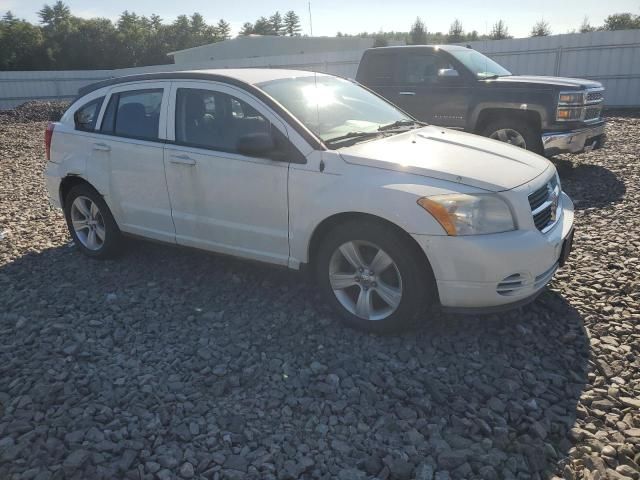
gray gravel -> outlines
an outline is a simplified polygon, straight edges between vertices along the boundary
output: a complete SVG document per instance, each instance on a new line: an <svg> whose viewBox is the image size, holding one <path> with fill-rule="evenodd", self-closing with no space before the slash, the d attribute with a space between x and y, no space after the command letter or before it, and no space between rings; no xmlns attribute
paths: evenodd
<svg viewBox="0 0 640 480"><path fill-rule="evenodd" d="M298 274L202 253L132 240L125 256L117 261L95 262L72 249L61 214L47 205L42 175L44 123L0 123L0 479L296 479L547 479L555 475L568 479L640 479L640 175L640 119L610 118L608 148L590 154L556 160L565 190L577 201L577 232L573 256L538 302L522 310L488 318L440 316L426 329L396 337L368 336L342 327L315 294L311 284Z"/></svg>

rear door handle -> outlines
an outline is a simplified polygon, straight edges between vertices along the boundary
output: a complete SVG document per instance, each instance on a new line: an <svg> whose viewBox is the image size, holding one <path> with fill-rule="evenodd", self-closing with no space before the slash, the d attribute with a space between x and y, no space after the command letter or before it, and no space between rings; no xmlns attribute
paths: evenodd
<svg viewBox="0 0 640 480"><path fill-rule="evenodd" d="M100 151L109 152L111 149L109 145L102 143L94 143L93 145L93 149L97 151Z"/></svg>
<svg viewBox="0 0 640 480"><path fill-rule="evenodd" d="M415 96L416 94L415 92L409 91L403 91L399 92L399 95L404 96Z"/></svg>
<svg viewBox="0 0 640 480"><path fill-rule="evenodd" d="M196 161L192 158L187 155L181 154L183 155L171 155L170 158L170 162L174 164L176 164L192 166L196 164Z"/></svg>

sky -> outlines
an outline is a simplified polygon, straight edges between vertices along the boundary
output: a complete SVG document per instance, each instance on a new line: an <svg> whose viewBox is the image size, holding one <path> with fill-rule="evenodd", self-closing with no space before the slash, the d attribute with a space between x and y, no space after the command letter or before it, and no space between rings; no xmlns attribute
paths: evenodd
<svg viewBox="0 0 640 480"><path fill-rule="evenodd" d="M462 23L465 31L477 30L480 34L489 32L493 23L502 18L508 26L510 34L517 37L528 36L533 24L540 19L547 21L553 33L565 33L579 27L586 15L592 25L601 25L608 14L623 12L640 13L640 0L535 0L531 1L497 0L474 1L470 0L443 1L425 0L311 0L311 9L314 36L334 36L337 32L352 33L386 31L407 31L417 16L422 18L430 32L447 32L452 21L457 17ZM277 10L283 13L293 9L300 16L304 34L311 34L309 18L309 2L304 0L242 0L235 2L215 0L184 0L179 2L162 0L108 0L64 0L74 15L82 17L104 17L115 20L124 9L148 16L155 13L161 16L166 23L181 14L201 13L209 23L214 23L222 17L232 25L232 34L237 34L243 23L248 21L252 22L260 16L269 16ZM0 0L0 15L10 9L16 16L34 22L38 22L37 11L46 3L54 4L54 0Z"/></svg>

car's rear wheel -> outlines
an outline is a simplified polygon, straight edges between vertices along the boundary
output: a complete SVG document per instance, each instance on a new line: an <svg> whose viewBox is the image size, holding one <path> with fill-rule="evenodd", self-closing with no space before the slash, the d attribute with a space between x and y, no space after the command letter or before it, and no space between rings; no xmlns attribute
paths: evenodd
<svg viewBox="0 0 640 480"><path fill-rule="evenodd" d="M65 200L65 216L70 233L77 247L86 255L95 258L108 258L118 253L121 243L121 233L109 209L101 195L87 184L81 184L72 188Z"/></svg>
<svg viewBox="0 0 640 480"><path fill-rule="evenodd" d="M525 121L519 118L513 118L505 117L490 122L482 129L482 135L497 140L538 153L542 153L542 143L540 134L537 128L530 122Z"/></svg>
<svg viewBox="0 0 640 480"><path fill-rule="evenodd" d="M344 224L334 229L324 237L316 258L316 269L317 281L329 303L340 315L342 320L349 326L374 333L386 333L405 330L413 326L435 297L435 283L423 256L416 246L393 227L372 222Z"/></svg>

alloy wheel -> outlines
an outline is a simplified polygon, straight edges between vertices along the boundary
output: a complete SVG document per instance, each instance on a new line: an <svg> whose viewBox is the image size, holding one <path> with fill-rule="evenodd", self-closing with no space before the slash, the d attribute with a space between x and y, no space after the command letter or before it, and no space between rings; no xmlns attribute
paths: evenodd
<svg viewBox="0 0 640 480"><path fill-rule="evenodd" d="M329 270L329 281L334 294L341 305L352 314L366 320L382 320L393 314L400 304L403 292L402 278L398 267L391 257L378 246L372 243L363 241L348 241L335 250L330 259Z"/></svg>
<svg viewBox="0 0 640 480"><path fill-rule="evenodd" d="M71 217L72 227L78 239L85 248L94 251L100 250L104 244L106 236L106 231L104 219L96 203L86 196L77 196L73 202L71 208Z"/></svg>

